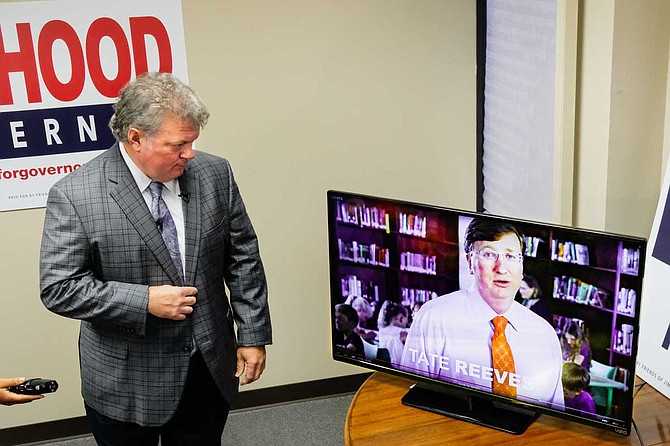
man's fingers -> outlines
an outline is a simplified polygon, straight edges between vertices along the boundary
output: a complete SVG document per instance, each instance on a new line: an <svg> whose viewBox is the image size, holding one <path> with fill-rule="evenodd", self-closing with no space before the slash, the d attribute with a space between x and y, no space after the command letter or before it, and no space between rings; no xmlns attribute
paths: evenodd
<svg viewBox="0 0 670 446"><path fill-rule="evenodd" d="M193 307L191 306L184 306L182 309L182 314L187 315L192 313L193 311Z"/></svg>
<svg viewBox="0 0 670 446"><path fill-rule="evenodd" d="M246 378L248 383L249 382L256 380L260 376L259 369L260 369L257 364L247 363Z"/></svg>
<svg viewBox="0 0 670 446"><path fill-rule="evenodd" d="M197 300L195 296L198 290L194 287L178 287L168 285L149 287L149 302L148 311L155 316L167 319L182 321L193 312L193 308Z"/></svg>
<svg viewBox="0 0 670 446"><path fill-rule="evenodd" d="M198 291L197 288L193 287L181 287L184 292L184 295L188 296L192 296L196 295Z"/></svg>
<svg viewBox="0 0 670 446"><path fill-rule="evenodd" d="M237 353L237 369L236 376L241 377L240 384L243 385L253 382L259 379L263 372L266 364L266 355L264 346L258 347L239 347Z"/></svg>
<svg viewBox="0 0 670 446"><path fill-rule="evenodd" d="M14 378L0 378L0 388L4 388L20 384L25 381L25 378L21 377L18 377Z"/></svg>
<svg viewBox="0 0 670 446"><path fill-rule="evenodd" d="M238 355L236 366L236 370L235 377L239 378L244 372L245 370L245 362L243 358L239 356Z"/></svg>

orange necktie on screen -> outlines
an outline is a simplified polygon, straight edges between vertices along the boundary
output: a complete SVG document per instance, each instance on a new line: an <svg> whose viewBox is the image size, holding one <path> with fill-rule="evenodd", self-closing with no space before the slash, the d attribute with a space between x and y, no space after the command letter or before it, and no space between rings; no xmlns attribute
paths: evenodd
<svg viewBox="0 0 670 446"><path fill-rule="evenodd" d="M492 319L494 326L494 332L492 338L492 365L494 370L493 379L493 392L500 395L516 398L517 394L516 387L509 385L509 373L515 373L515 366L512 352L505 335L505 329L508 321L505 317L497 316Z"/></svg>

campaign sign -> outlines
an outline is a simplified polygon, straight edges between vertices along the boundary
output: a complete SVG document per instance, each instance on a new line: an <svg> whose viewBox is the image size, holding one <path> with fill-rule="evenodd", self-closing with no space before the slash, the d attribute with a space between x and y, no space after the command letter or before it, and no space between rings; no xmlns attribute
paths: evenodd
<svg viewBox="0 0 670 446"><path fill-rule="evenodd" d="M668 299L668 277L670 277L670 197L668 193L670 188L670 170L668 165L665 171L665 176L649 241L649 247L646 258L646 270L641 311L640 334L636 374L654 387L665 396L670 398L670 299Z"/></svg>
<svg viewBox="0 0 670 446"><path fill-rule="evenodd" d="M36 2L0 3L0 211L41 207L45 205L49 189L56 181L110 147L115 142L107 123L113 113L112 105L121 87L130 80L148 71L172 72L187 83L187 71L181 5L180 0L160 0L97 2L78 0L57 0Z"/></svg>

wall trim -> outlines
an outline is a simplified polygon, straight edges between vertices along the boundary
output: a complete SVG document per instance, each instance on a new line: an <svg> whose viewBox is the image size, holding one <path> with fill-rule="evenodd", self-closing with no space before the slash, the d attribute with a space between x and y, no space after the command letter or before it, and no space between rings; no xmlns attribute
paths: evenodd
<svg viewBox="0 0 670 446"><path fill-rule="evenodd" d="M372 373L364 373L297 383L241 392L237 400L231 407L231 411L248 409L271 405L282 404L313 398L326 397L356 392ZM4 446L12 446L44 441L56 441L71 437L86 435L92 433L85 416L72 418L9 428L0 429L0 444Z"/></svg>

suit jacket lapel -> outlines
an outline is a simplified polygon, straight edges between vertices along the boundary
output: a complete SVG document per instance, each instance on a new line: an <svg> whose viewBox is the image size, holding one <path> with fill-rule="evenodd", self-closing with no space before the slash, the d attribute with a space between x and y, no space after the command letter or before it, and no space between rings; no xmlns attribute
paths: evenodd
<svg viewBox="0 0 670 446"><path fill-rule="evenodd" d="M182 197L187 197L182 202L185 226L185 281L187 285L195 285L196 276L196 271L198 254L200 249L200 220L201 206L199 198L200 188L199 181L188 164L183 174L179 179L180 188Z"/></svg>
<svg viewBox="0 0 670 446"><path fill-rule="evenodd" d="M130 222L156 257L157 261L166 272L174 284L180 284L179 276L158 228L134 179L120 154L120 148L117 144L111 148L112 152L107 167L107 178L112 185L110 189L110 196L115 200Z"/></svg>

